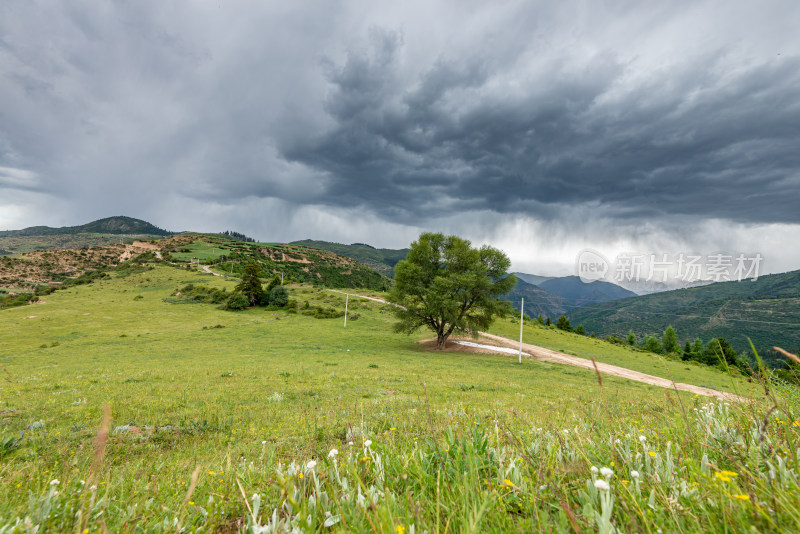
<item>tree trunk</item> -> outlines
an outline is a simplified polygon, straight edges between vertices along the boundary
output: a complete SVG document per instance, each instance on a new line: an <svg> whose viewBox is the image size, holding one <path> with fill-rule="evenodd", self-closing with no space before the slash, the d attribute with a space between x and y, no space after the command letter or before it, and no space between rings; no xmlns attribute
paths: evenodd
<svg viewBox="0 0 800 534"><path fill-rule="evenodd" d="M441 331L437 333L437 350L443 350L445 347L446 342L448 335L446 334L442 331Z"/></svg>

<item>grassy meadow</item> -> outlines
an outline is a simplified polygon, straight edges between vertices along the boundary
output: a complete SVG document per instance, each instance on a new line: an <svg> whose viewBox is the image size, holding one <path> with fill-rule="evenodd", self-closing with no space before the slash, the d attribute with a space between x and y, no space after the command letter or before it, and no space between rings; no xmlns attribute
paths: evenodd
<svg viewBox="0 0 800 534"><path fill-rule="evenodd" d="M210 304L175 304L174 292L189 283L232 289L235 282L197 272L159 265L149 270L52 293L34 305L0 311L0 532L394 532L704 532L792 532L800 529L800 486L797 469L800 408L796 391L780 384L771 386L769 400L754 385L712 369L672 362L601 341L526 325L525 341L680 381L728 391L746 392L754 398L737 406L606 376L601 387L592 372L500 355L425 351L413 337L392 333L392 310L380 303L351 298L348 323L278 310L223 311ZM306 286L290 286L290 296L299 306L344 308L344 295ZM506 319L495 324L492 332L517 337L518 324ZM110 406L111 419L104 419L104 406Z"/></svg>

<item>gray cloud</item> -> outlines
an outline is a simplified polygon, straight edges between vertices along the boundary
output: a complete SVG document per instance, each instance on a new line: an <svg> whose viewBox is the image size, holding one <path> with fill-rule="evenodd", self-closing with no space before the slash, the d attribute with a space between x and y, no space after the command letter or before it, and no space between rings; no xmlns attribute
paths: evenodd
<svg viewBox="0 0 800 534"><path fill-rule="evenodd" d="M431 201L456 200L444 210L484 209L551 216L555 206L597 202L616 208L621 218L685 215L759 222L795 222L800 163L800 108L792 101L800 82L800 56L787 57L741 68L735 73L716 66L732 60L724 50L675 67L665 76L636 85L623 82L631 68L612 53L601 51L589 58L579 71L553 60L542 66L526 88L512 93L494 88L514 72L492 72L486 65L437 59L425 72L397 88L400 41L387 31L372 51L352 56L327 76L330 86L326 108L336 125L322 135L285 151L291 159L332 173L334 194L326 199L333 204L388 205L380 212L393 219L422 217L432 209Z"/></svg>
<svg viewBox="0 0 800 534"><path fill-rule="evenodd" d="M210 230L233 227L265 239L319 237L400 246L423 227L508 242L507 235L528 239L534 229L545 229L563 242L621 244L634 233L639 241L686 246L698 241L697 228L714 229L715 243L732 243L719 228L727 228L744 242L763 225L784 224L781 235L798 236L797 200L800 183L800 58L795 35L800 6L794 2L679 2L660 5L620 2L601 4L414 2L388 6L356 1L308 6L257 1L60 3L13 1L0 3L0 225L75 224L97 217L123 213L149 219L161 226Z"/></svg>

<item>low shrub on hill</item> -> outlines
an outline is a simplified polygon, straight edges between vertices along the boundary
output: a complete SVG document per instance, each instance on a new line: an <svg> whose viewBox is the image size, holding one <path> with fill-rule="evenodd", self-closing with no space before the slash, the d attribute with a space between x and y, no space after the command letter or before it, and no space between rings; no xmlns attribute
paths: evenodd
<svg viewBox="0 0 800 534"><path fill-rule="evenodd" d="M204 303L215 304L221 304L227 301L231 295L224 289L219 289L201 285L195 285L190 283L172 293L172 296L165 298L165 302L176 304Z"/></svg>

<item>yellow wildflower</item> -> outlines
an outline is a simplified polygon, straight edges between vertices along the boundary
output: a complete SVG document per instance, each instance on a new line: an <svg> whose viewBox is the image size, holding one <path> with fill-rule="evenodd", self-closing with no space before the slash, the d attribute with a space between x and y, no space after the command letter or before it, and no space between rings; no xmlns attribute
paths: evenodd
<svg viewBox="0 0 800 534"><path fill-rule="evenodd" d="M747 495L743 494L735 494L737 495L733 495L733 497L739 500L745 501L749 501L750 499L751 498Z"/></svg>
<svg viewBox="0 0 800 534"><path fill-rule="evenodd" d="M648 454L652 457L656 457L657 455L657 453L653 451L649 451Z"/></svg>

